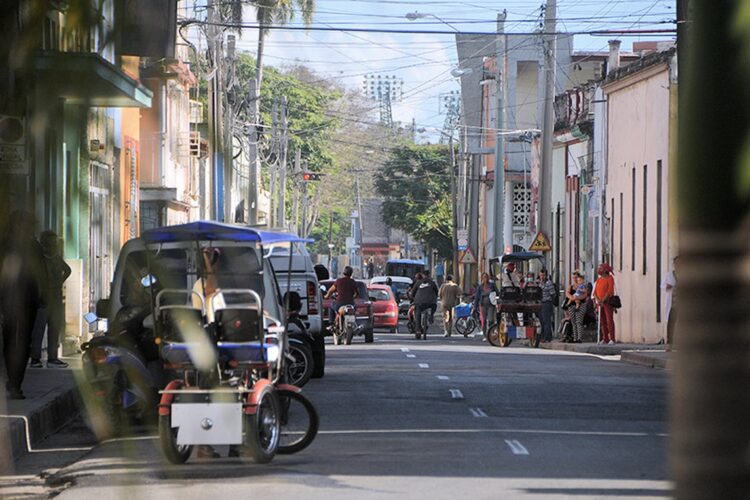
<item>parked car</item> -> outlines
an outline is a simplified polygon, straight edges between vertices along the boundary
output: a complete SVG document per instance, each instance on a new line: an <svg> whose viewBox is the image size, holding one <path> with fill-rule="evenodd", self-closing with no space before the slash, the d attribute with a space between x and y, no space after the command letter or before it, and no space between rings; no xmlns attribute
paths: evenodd
<svg viewBox="0 0 750 500"><path fill-rule="evenodd" d="M371 343L373 340L373 326L374 322L373 309L373 305L370 300L366 282L361 280L356 280L359 296L355 300L355 305L357 325L362 325L363 327L360 331L365 338L365 343ZM329 316L328 312L333 302L333 299L324 299L323 303L324 317L324 324L327 330L329 321ZM320 283L324 295L336 280L325 280Z"/></svg>
<svg viewBox="0 0 750 500"><path fill-rule="evenodd" d="M324 340L322 296L315 268L309 255L303 243L296 243L291 246L291 256L289 244L279 245L270 245L264 248L264 257L271 262L282 296L289 291L296 292L301 299L301 307L297 316L308 332L300 332L296 325L290 323L290 338L294 338L304 341L312 350L313 365L312 378L319 378L324 376L325 362L325 344Z"/></svg>
<svg viewBox="0 0 750 500"><path fill-rule="evenodd" d="M396 300L399 306L399 316L403 318L407 316L410 303L407 294L413 283L411 278L403 276L378 276L371 279L371 284L385 284L388 277L390 277L398 292L398 296Z"/></svg>
<svg viewBox="0 0 750 500"><path fill-rule="evenodd" d="M372 284L368 286L369 299L372 303L374 322L373 324L374 328L380 328L387 329L392 333L397 333L399 316L397 301L390 287L386 285Z"/></svg>

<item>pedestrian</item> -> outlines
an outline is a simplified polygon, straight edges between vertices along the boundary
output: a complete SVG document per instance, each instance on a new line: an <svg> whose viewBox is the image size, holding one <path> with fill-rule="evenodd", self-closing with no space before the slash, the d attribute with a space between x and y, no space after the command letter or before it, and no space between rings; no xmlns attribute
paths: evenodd
<svg viewBox="0 0 750 500"><path fill-rule="evenodd" d="M42 310L46 319L42 326L34 331L32 341L30 366L36 368L42 368L41 355L41 350L44 333L44 326L46 323L47 337L47 368L67 368L68 364L58 358L60 340L64 338L65 326L65 315L63 299L63 285L71 273L71 269L62 258L58 235L50 229L41 233L40 240L44 259L46 280L42 288L42 295L44 306Z"/></svg>
<svg viewBox="0 0 750 500"><path fill-rule="evenodd" d="M611 299L615 293L615 283L611 266L607 263L602 263L596 271L599 276L594 285L593 296L594 301L599 317L601 335L599 340L599 344L608 344L612 345L616 342L615 335L615 328L614 319L615 309L611 303Z"/></svg>
<svg viewBox="0 0 750 500"><path fill-rule="evenodd" d="M27 212L14 211L9 217L2 248L2 256L0 272L0 306L2 310L2 330L5 366L7 373L6 387L9 399L26 399L21 388L29 358L33 326L41 303L41 285L44 279L44 262L41 247L34 234L36 222L34 216Z"/></svg>
<svg viewBox="0 0 750 500"><path fill-rule="evenodd" d="M566 296L569 302L568 310L571 318L573 329L573 343L581 343L586 311L587 290L583 274L579 271L575 271L572 276L572 284Z"/></svg>
<svg viewBox="0 0 750 500"><path fill-rule="evenodd" d="M389 286L393 294L395 300L398 305L399 299L399 294L398 289L394 283L391 277L387 277L385 282L387 286Z"/></svg>
<svg viewBox="0 0 750 500"><path fill-rule="evenodd" d="M679 261L679 255L673 258L673 270L665 274L662 279L661 288L665 289L666 298L665 302L665 306L667 321L667 350L672 350L674 339L674 332L677 316L677 289Z"/></svg>
<svg viewBox="0 0 750 500"><path fill-rule="evenodd" d="M483 341L487 341L487 333L490 327L494 322L494 317L495 309L490 300L491 293L499 294L495 285L491 280L488 273L484 272L481 276L481 283L477 286L474 302L475 310L480 310L480 320L482 327Z"/></svg>
<svg viewBox="0 0 750 500"><path fill-rule="evenodd" d="M436 280L438 287L442 286L444 280L445 270L444 264L442 262L438 262L435 267L435 274Z"/></svg>
<svg viewBox="0 0 750 500"><path fill-rule="evenodd" d="M451 335L453 322L453 309L459 302L461 291L460 287L453 281L453 276L449 274L446 277L446 281L440 286L439 297L443 313L444 337L450 337Z"/></svg>
<svg viewBox="0 0 750 500"><path fill-rule="evenodd" d="M557 288L550 278L546 268L542 268L539 273L539 283L542 293L540 319L542 331L541 340L544 342L549 342L552 340L553 320L553 316L556 298L558 293Z"/></svg>
<svg viewBox="0 0 750 500"><path fill-rule="evenodd" d="M511 262L506 265L501 277L501 283L503 287L520 287L522 283L523 279L522 275L517 271L515 263Z"/></svg>
<svg viewBox="0 0 750 500"><path fill-rule="evenodd" d="M374 276L374 265L373 260L374 259L370 258L366 266L367 276L368 279L372 279Z"/></svg>

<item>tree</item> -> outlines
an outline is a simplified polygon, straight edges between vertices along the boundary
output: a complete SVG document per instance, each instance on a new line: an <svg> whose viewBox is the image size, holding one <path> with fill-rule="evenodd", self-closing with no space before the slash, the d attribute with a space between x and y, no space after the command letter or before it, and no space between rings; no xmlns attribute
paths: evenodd
<svg viewBox="0 0 750 500"><path fill-rule="evenodd" d="M375 176L375 186L377 191L384 199L382 207L384 221L392 227L404 230L438 252L440 257L447 258L452 257L452 206L450 194L450 149L442 145L401 144L394 148L384 166Z"/></svg>

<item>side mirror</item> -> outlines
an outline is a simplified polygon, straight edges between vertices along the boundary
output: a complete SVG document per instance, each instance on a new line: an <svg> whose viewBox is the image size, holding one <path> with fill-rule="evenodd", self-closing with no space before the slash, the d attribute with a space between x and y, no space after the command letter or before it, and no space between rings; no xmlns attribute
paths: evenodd
<svg viewBox="0 0 750 500"><path fill-rule="evenodd" d="M96 316L100 318L107 318L109 313L110 305L110 299L99 299L96 304L95 311Z"/></svg>
<svg viewBox="0 0 750 500"><path fill-rule="evenodd" d="M325 286L324 285L320 285L320 287L319 287L321 291L321 292L325 294L327 291Z"/></svg>

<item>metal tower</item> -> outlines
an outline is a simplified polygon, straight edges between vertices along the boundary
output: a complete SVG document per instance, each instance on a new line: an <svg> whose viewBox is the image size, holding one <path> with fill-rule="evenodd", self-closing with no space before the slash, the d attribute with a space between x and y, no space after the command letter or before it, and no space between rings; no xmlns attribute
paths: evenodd
<svg viewBox="0 0 750 500"><path fill-rule="evenodd" d="M364 76L363 91L367 97L379 103L380 123L388 127L393 127L392 108L392 103L400 101L403 95L403 80L393 75L383 75L369 74Z"/></svg>
<svg viewBox="0 0 750 500"><path fill-rule="evenodd" d="M452 132L457 126L460 114L460 95L459 91L453 91L446 93L441 93L439 96L439 114L445 114L445 118L440 140L440 144L446 144L449 142L449 138Z"/></svg>

